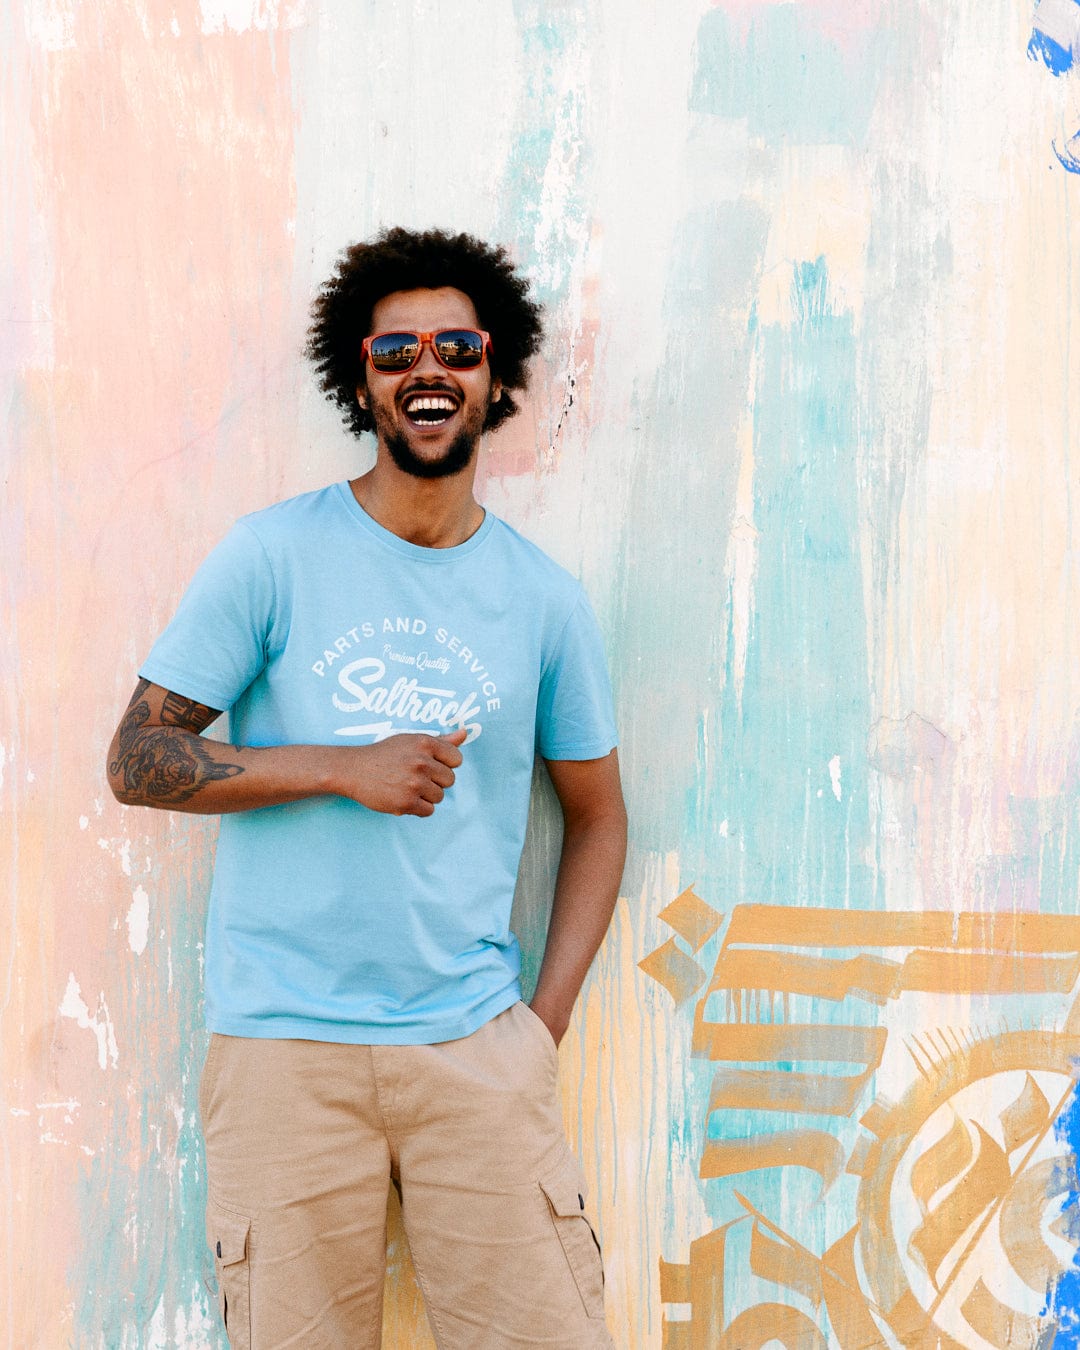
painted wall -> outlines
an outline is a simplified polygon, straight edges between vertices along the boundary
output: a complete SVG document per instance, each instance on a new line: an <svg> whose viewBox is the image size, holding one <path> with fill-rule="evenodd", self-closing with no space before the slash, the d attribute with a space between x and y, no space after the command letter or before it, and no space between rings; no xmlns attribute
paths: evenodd
<svg viewBox="0 0 1080 1350"><path fill-rule="evenodd" d="M219 1347L200 1226L204 1179L194 1102L203 1047L198 975L213 822L120 809L103 786L104 749L143 656L201 556L238 513L357 471L371 451L350 441L300 361L309 298L340 246L387 223L449 224L509 243L548 309L549 334L526 411L486 447L483 499L586 580L610 645L633 830L622 900L561 1056L566 1125L584 1157L607 1255L610 1323L620 1348L1004 1346L1077 1344L1075 1157L1080 955L1080 565L1076 535L1080 326L1080 5L1074 0L802 0L511 0L26 0L0 7L0 257L3 459L2 791L5 894L0 939L0 1342L13 1347ZM541 791L523 873L519 922L534 970L556 827ZM427 1345L399 1231L394 1231L387 1345Z"/></svg>

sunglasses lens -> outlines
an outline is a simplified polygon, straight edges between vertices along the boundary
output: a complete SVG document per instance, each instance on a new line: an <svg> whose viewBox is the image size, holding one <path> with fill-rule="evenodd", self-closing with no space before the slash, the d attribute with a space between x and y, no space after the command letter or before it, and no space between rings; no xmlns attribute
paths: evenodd
<svg viewBox="0 0 1080 1350"><path fill-rule="evenodd" d="M482 364L484 357L484 342L481 334L472 330L445 330L436 334L434 341L437 354L442 363L451 369L465 369L474 368Z"/></svg>
<svg viewBox="0 0 1080 1350"><path fill-rule="evenodd" d="M419 347L418 335L411 333L389 333L380 335L371 341L369 351L371 362L375 369L386 372L406 371L416 360Z"/></svg>

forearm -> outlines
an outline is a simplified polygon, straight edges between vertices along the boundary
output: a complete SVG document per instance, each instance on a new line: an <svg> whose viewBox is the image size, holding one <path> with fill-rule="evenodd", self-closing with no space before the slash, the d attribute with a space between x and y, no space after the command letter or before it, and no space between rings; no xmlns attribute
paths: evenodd
<svg viewBox="0 0 1080 1350"><path fill-rule="evenodd" d="M618 808L599 818L565 832L545 952L531 1008L542 1018L557 1044L567 1028L574 1005L589 968L609 926L621 881L626 849L626 818L619 802Z"/></svg>
<svg viewBox="0 0 1080 1350"><path fill-rule="evenodd" d="M121 803L207 814L221 814L255 809L319 796L338 795L375 811L398 815L430 816L455 780L454 770L463 762L459 747L467 736L464 727L439 737L405 733L365 746L296 744L267 747L236 747L203 737L200 733L220 715L219 711L141 678L110 744L107 771L110 788Z"/></svg>
<svg viewBox="0 0 1080 1350"><path fill-rule="evenodd" d="M279 804L336 792L336 774L341 757L348 752L344 747L300 745L259 748L233 747L176 726L148 727L128 739L122 750L114 742L108 765L110 786L117 799L125 804L204 814L223 814Z"/></svg>

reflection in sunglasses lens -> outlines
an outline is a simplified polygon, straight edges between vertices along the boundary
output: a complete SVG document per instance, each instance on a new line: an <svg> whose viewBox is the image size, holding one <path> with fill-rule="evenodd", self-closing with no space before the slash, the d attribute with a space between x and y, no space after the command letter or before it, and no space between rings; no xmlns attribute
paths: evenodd
<svg viewBox="0 0 1080 1350"><path fill-rule="evenodd" d="M483 358L483 342L480 334L470 330L446 330L436 334L436 348L439 358L448 366L454 368L470 368L479 365Z"/></svg>
<svg viewBox="0 0 1080 1350"><path fill-rule="evenodd" d="M417 356L419 343L415 334L401 333L383 334L372 342L370 348L372 363L379 369L385 371L402 371L408 369L414 362Z"/></svg>

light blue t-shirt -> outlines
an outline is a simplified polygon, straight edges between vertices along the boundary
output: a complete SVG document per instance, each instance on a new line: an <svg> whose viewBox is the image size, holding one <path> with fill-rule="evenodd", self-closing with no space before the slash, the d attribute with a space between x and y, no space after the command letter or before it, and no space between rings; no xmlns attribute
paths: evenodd
<svg viewBox="0 0 1080 1350"><path fill-rule="evenodd" d="M432 1043L469 1034L519 999L520 954L509 920L527 817L534 755L562 761L603 757L617 744L610 691L598 628L580 583L490 512L474 535L458 547L431 550L408 543L377 524L357 503L347 483L339 483L242 518L204 563L140 671L144 678L211 707L229 710L231 740L241 747L310 744L364 745L401 732L444 733L464 724L469 733L455 783L430 817L395 817L332 795L223 816L207 922L205 965L207 1024L212 1031L234 1035L365 1043Z"/></svg>

